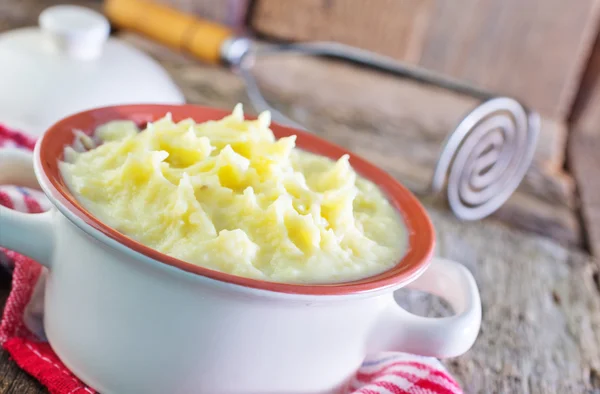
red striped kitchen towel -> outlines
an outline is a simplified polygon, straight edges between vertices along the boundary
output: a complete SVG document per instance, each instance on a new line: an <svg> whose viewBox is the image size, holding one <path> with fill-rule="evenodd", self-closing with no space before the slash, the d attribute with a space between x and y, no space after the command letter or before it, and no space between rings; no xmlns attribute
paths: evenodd
<svg viewBox="0 0 600 394"><path fill-rule="evenodd" d="M0 265L12 273L12 289L5 306L0 326L0 344L7 350L18 365L42 384L53 394L71 394L94 393L97 392L83 383L66 368L54 353L45 339L43 327L43 290L45 283L46 269L34 261L15 252L0 248ZM383 353L371 356L363 363L351 385L349 392L359 394L457 394L462 393L460 386L448 373L438 360L401 353ZM41 212L51 207L41 192L12 186L0 185L0 204L10 208L32 213ZM8 147L20 149L32 150L35 143L33 138L0 126L0 147Z"/></svg>

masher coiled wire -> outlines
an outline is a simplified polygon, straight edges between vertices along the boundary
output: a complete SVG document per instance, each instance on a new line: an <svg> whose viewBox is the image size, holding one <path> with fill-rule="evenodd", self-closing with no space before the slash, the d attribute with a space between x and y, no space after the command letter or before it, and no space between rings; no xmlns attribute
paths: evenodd
<svg viewBox="0 0 600 394"><path fill-rule="evenodd" d="M430 186L430 191L435 194L445 193L447 201L453 213L462 220L477 220L488 216L500 208L519 186L532 162L540 127L539 115L528 109L514 98L495 95L464 83L421 69L400 63L392 59L338 43L306 43L282 45L266 45L259 48L246 38L236 38L223 48L223 57L244 80L252 103L257 111L269 110L276 122L303 129L305 127L272 107L265 99L251 71L256 57L288 52L339 59L347 61L422 83L433 85L484 101L464 117L446 139L441 148Z"/></svg>

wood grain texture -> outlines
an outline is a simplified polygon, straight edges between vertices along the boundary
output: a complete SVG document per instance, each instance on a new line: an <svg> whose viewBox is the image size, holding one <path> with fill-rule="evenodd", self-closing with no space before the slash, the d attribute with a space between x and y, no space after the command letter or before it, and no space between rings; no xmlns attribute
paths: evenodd
<svg viewBox="0 0 600 394"><path fill-rule="evenodd" d="M600 32L597 37L584 74L581 80L578 93L570 117L571 127L578 132L593 135L600 135L600 38Z"/></svg>
<svg viewBox="0 0 600 394"><path fill-rule="evenodd" d="M585 234L587 245L594 256L600 260L600 178L599 174L600 168L600 134L591 134L583 132L583 130L575 130L571 135L569 147L569 167L573 173L577 182L581 207L581 213L586 230Z"/></svg>
<svg viewBox="0 0 600 394"><path fill-rule="evenodd" d="M420 63L424 67L472 82L490 90L516 96L542 113L560 119L568 117L598 26L598 0L582 0L574 2L566 2L562 0L458 0L454 1L436 0L435 14L432 19Z"/></svg>
<svg viewBox="0 0 600 394"><path fill-rule="evenodd" d="M600 179L598 175L600 167L600 32L596 39L586 70L582 79L578 95L571 116L571 125L572 131L569 136L568 155L568 165L576 180L579 195L580 211L585 229L585 237L586 245L600 262Z"/></svg>
<svg viewBox="0 0 600 394"><path fill-rule="evenodd" d="M374 51L466 81L491 91L516 97L545 115L564 120L568 116L598 25L598 0L581 0L574 2L559 0L483 0L383 1L379 1L257 0L251 19L252 28L267 36L293 40L335 40Z"/></svg>
<svg viewBox="0 0 600 394"><path fill-rule="evenodd" d="M483 320L480 335L472 350L464 356L446 361L446 365L462 384L466 393L590 394L600 392L600 383L596 378L600 369L600 291L593 277L598 274L596 265L591 263L587 256L565 249L549 241L506 228L490 221L466 224L456 221L449 214L427 205L438 234L437 254L462 262L473 272L481 293L483 309ZM433 311L440 310L438 302L427 301L425 297L413 295L417 300L421 300L421 310L413 307L418 313L430 315Z"/></svg>
<svg viewBox="0 0 600 394"><path fill-rule="evenodd" d="M415 63L419 60L433 5L435 0L263 0L257 0L252 11L251 26L262 34L281 39L296 41L329 40L379 52L395 58Z"/></svg>

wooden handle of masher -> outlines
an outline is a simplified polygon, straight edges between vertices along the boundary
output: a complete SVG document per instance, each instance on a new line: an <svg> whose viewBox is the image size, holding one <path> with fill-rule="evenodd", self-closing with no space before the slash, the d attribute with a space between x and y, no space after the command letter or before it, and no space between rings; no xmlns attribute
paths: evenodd
<svg viewBox="0 0 600 394"><path fill-rule="evenodd" d="M225 41L234 36L233 32L228 28L217 23L201 19L162 5L146 0L105 0L104 7L105 14L116 27L135 32L171 48L191 54L205 62L218 64L221 60L221 48Z"/></svg>

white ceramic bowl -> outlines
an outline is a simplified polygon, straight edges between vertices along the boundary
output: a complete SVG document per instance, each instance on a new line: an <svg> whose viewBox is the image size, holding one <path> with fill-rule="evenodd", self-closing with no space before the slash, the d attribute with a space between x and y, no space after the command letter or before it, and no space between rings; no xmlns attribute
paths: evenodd
<svg viewBox="0 0 600 394"><path fill-rule="evenodd" d="M481 307L477 286L471 274L459 263L433 259L434 231L424 209L410 192L383 171L350 153L351 163L360 174L378 183L401 214L409 233L409 250L394 268L380 275L353 282L328 285L293 285L242 278L186 263L162 254L136 242L101 223L76 202L61 178L57 167L65 145L73 142L75 128L91 133L99 125L113 119L129 119L142 123L155 120L170 111L175 121L190 117L199 122L224 117L228 112L198 106L135 105L102 108L76 114L53 125L37 143L33 156L17 150L0 150L0 182L34 186L37 182L54 206L49 212L33 215L0 208L0 245L31 256L49 269L45 298L45 329L50 344L62 361L82 380L104 394L284 393L326 393L340 391L358 368L367 353L384 350L409 352L427 356L450 357L461 355L473 345L480 327ZM428 318L416 316L399 307L394 299L394 292L403 286L418 289L446 298L456 311L456 315L444 318ZM273 124L272 128L277 137L296 134L299 148L335 158L349 152L311 134Z"/></svg>

